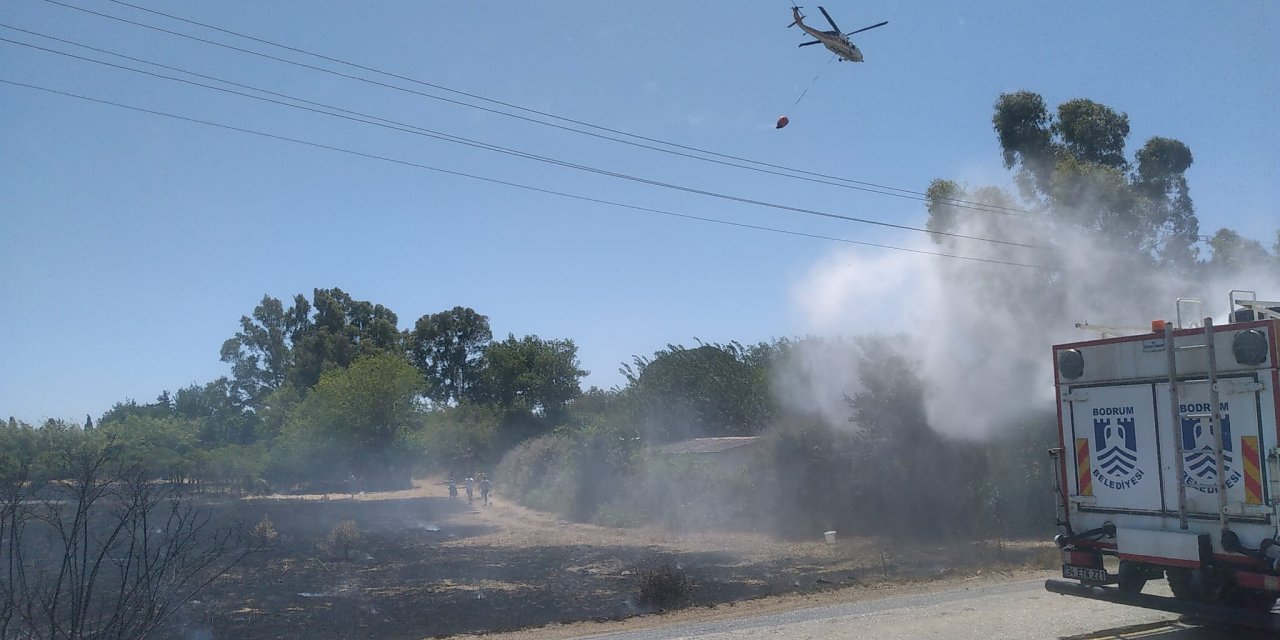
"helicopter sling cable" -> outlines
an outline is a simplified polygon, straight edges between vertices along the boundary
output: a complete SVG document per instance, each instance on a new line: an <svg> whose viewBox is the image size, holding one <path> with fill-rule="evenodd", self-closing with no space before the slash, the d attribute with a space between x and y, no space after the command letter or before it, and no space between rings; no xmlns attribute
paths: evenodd
<svg viewBox="0 0 1280 640"><path fill-rule="evenodd" d="M808 85L802 91L796 99L790 110L793 114L809 90L814 86L819 78L837 57L833 55L822 69L818 71ZM778 118L775 128L780 129L786 127L789 123L789 116L784 114Z"/></svg>

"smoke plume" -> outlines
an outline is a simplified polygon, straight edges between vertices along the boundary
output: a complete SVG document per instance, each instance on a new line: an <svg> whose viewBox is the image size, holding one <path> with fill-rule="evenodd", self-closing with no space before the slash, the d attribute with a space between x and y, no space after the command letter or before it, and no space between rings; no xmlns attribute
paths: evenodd
<svg viewBox="0 0 1280 640"><path fill-rule="evenodd" d="M1071 225L965 209L958 218L953 233L1035 245L1031 248L951 238L938 245L923 239L910 248L1039 265L1038 269L877 250L838 250L823 256L793 287L793 301L805 331L819 336L845 338L872 332L893 334L901 353L919 364L929 422L935 430L953 436L981 438L997 434L1053 407L1051 346L1056 343L1097 338L1100 334L1075 327L1078 322L1127 334L1138 333L1154 319L1175 320L1175 299L1188 296L1205 302L1200 310L1184 306L1184 325L1210 315L1219 323L1226 320L1229 288L1255 289L1263 300L1280 297L1280 275L1273 264L1254 264L1224 272L1201 268L1193 278L1152 266L1146 256L1119 248L1102 234L1084 232ZM847 349L798 349L775 376L774 391L788 408L816 410L834 426L847 426L850 413L845 399L858 391L857 348L846 339Z"/></svg>

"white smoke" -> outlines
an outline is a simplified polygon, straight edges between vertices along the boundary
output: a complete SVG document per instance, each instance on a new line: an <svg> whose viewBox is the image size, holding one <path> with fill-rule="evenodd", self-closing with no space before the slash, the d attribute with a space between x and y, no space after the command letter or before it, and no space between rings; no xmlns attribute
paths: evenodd
<svg viewBox="0 0 1280 640"><path fill-rule="evenodd" d="M1154 319L1174 320L1176 298L1193 296L1205 302L1202 310L1184 306L1184 323L1209 314L1218 322L1226 321L1226 292L1232 288L1256 289L1262 299L1280 298L1280 277L1274 265L1254 265L1241 271L1194 281L1149 268L1131 254L1105 249L1097 236L1088 237L1064 226L1014 220L993 213L965 210L955 233L1036 245L1036 249L950 238L939 246L923 240L910 248L1046 266L1043 270L871 249L839 250L822 257L793 287L793 299L805 332L842 341L801 345L774 375L774 391L788 409L815 411L833 425L848 425L850 412L846 398L859 390L858 353L850 337L873 332L903 335L893 340L905 356L919 364L930 425L942 433L963 437L989 437L1053 409L1051 345L1100 337L1075 325L1081 323L1135 333Z"/></svg>
<svg viewBox="0 0 1280 640"><path fill-rule="evenodd" d="M786 410L804 414L816 414L830 425L848 427L850 414L848 400L862 390L859 367L863 352L851 337L872 331L893 331L902 329L896 325L909 315L907 299L916 295L915 284L923 278L923 263L903 253L839 251L823 256L793 288L792 301L810 338L799 340L787 353L787 358L774 369L771 382L774 393Z"/></svg>

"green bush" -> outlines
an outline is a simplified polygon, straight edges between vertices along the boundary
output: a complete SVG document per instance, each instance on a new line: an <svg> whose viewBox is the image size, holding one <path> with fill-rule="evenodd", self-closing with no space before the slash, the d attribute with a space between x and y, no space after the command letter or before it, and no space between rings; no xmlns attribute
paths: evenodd
<svg viewBox="0 0 1280 640"><path fill-rule="evenodd" d="M427 413L423 419L423 426L415 436L417 441L416 449L423 452L425 460L437 468L442 468L451 472L487 467L494 463L500 448L500 427L504 413L495 406L464 403L457 406L440 408Z"/></svg>
<svg viewBox="0 0 1280 640"><path fill-rule="evenodd" d="M578 498L580 472L574 459L572 438L563 434L551 434L529 440L513 448L499 464L495 472L498 483L511 495L519 501L532 507L554 512L566 516L571 515Z"/></svg>

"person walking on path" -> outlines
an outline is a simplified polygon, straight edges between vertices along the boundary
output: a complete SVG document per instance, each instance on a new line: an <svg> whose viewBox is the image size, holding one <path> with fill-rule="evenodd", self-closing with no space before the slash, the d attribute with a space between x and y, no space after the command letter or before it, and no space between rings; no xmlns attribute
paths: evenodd
<svg viewBox="0 0 1280 640"><path fill-rule="evenodd" d="M475 481L473 477L469 476L464 480L465 486L465 490L467 495L467 499L469 504L473 502L473 492Z"/></svg>
<svg viewBox="0 0 1280 640"><path fill-rule="evenodd" d="M483 499L483 503L486 507L489 503L489 496L491 489L491 483L487 476L488 475L481 474L480 485L481 494Z"/></svg>
<svg viewBox="0 0 1280 640"><path fill-rule="evenodd" d="M456 481L452 476L447 480L449 498L451 502L456 499L458 495L458 490Z"/></svg>

